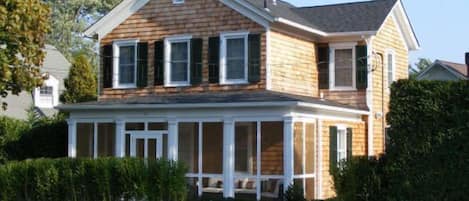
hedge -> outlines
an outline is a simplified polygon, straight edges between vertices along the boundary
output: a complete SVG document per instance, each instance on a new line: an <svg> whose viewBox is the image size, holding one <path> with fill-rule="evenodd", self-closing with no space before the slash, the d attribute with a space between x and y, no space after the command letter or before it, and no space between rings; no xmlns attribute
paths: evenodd
<svg viewBox="0 0 469 201"><path fill-rule="evenodd" d="M7 201L74 201L112 201L123 200L180 201L186 201L186 184L185 179L186 167L180 163L162 160L144 160L132 158L118 159L113 158L87 159L46 159L28 160L20 162L10 162L0 167L0 201Z"/></svg>
<svg viewBox="0 0 469 201"><path fill-rule="evenodd" d="M6 149L7 144L14 142L19 140L22 134L29 129L29 125L24 121L19 120L3 116L1 116L0 119L0 164L1 164L5 163L8 159L8 152Z"/></svg>
<svg viewBox="0 0 469 201"><path fill-rule="evenodd" d="M390 111L387 117L390 127L389 134L389 141L386 151L386 155L377 159L355 159L347 162L343 168L335 176L335 184L338 196L336 200L352 201L357 200L404 201L452 201L467 200L467 189L469 189L469 141L469 81L452 82L403 80L393 84L391 92Z"/></svg>

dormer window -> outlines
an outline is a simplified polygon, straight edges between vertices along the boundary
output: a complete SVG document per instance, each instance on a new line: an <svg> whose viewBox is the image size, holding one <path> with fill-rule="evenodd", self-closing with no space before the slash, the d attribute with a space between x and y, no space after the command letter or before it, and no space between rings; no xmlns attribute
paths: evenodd
<svg viewBox="0 0 469 201"><path fill-rule="evenodd" d="M184 0L173 0L173 4L183 4L184 2Z"/></svg>
<svg viewBox="0 0 469 201"><path fill-rule="evenodd" d="M53 87L51 86L42 86L44 87L40 87L40 95L41 97L46 96L52 96L53 94Z"/></svg>
<svg viewBox="0 0 469 201"><path fill-rule="evenodd" d="M51 76L50 75L48 79L44 81L44 85L38 88L37 88L33 91L34 101L34 106L40 108L52 108L58 105L59 101L59 92L58 88L59 86L59 82L55 77Z"/></svg>

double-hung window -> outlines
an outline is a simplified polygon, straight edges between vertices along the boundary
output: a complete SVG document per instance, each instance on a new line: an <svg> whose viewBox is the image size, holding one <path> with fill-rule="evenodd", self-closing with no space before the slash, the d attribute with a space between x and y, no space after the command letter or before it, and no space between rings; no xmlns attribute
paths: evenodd
<svg viewBox="0 0 469 201"><path fill-rule="evenodd" d="M40 87L40 96L52 96L53 94L53 87L51 86L42 86L44 87Z"/></svg>
<svg viewBox="0 0 469 201"><path fill-rule="evenodd" d="M392 84L395 80L395 60L394 51L392 50L388 50L386 55L387 69L387 80L388 90L389 90Z"/></svg>
<svg viewBox="0 0 469 201"><path fill-rule="evenodd" d="M338 43L336 44L331 44L330 59L330 73L329 71L330 79L330 89L335 90L356 90L356 75L355 71L356 67L355 54L355 49L356 43Z"/></svg>
<svg viewBox="0 0 469 201"><path fill-rule="evenodd" d="M247 31L242 33L223 33L221 36L221 43L222 41L221 50L221 64L222 68L221 73L221 84L238 84L247 83L248 71L248 35Z"/></svg>
<svg viewBox="0 0 469 201"><path fill-rule="evenodd" d="M114 76L114 84L113 84L115 88L136 88L137 72L137 46L138 40L129 40L127 41L118 41L114 42L114 47L113 45L114 53L114 72L118 72Z"/></svg>
<svg viewBox="0 0 469 201"><path fill-rule="evenodd" d="M180 36L178 37L173 37L165 39L165 61L165 71L166 75L165 78L165 86L186 86L190 85L190 42L191 36Z"/></svg>
<svg viewBox="0 0 469 201"><path fill-rule="evenodd" d="M347 129L344 127L338 127L337 132L337 162L340 162L347 159Z"/></svg>

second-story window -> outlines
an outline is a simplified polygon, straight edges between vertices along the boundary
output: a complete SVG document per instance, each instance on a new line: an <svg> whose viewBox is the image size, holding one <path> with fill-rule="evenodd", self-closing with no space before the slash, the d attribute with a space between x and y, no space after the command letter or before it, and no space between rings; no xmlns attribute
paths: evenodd
<svg viewBox="0 0 469 201"><path fill-rule="evenodd" d="M342 43L340 44L331 44L330 61L330 88L333 90L352 90L356 89L356 79L355 68L356 63L354 57L355 59L355 48L356 44L348 43Z"/></svg>
<svg viewBox="0 0 469 201"><path fill-rule="evenodd" d="M387 78L388 90L389 90L392 84L395 80L395 62L394 51L392 50L388 50L386 58L387 66Z"/></svg>
<svg viewBox="0 0 469 201"><path fill-rule="evenodd" d="M248 33L226 33L221 35L222 44L221 49L221 64L222 68L221 73L221 84L238 84L247 83L248 71Z"/></svg>
<svg viewBox="0 0 469 201"><path fill-rule="evenodd" d="M167 38L165 41L166 50L165 59L166 60L165 65L165 72L167 73L165 83L166 86L186 86L190 84L190 42L191 36L185 36L183 37L177 37Z"/></svg>
<svg viewBox="0 0 469 201"><path fill-rule="evenodd" d="M118 41L114 42L114 58L115 62L114 67L114 72L116 72L114 79L114 87L119 88L136 88L137 72L137 40L130 40L128 41Z"/></svg>

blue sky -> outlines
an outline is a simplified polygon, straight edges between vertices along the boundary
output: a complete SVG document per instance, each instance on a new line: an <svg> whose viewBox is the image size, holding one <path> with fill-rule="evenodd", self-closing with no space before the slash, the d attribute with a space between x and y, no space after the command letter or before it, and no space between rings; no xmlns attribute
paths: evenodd
<svg viewBox="0 0 469 201"><path fill-rule="evenodd" d="M469 0L402 0L421 45L421 50L411 52L409 60L411 64L415 63L417 59L421 57L433 60L438 59L446 60L460 63L464 63L464 53L469 51ZM330 4L335 3L352 2L358 0L285 0L297 6L306 6Z"/></svg>

